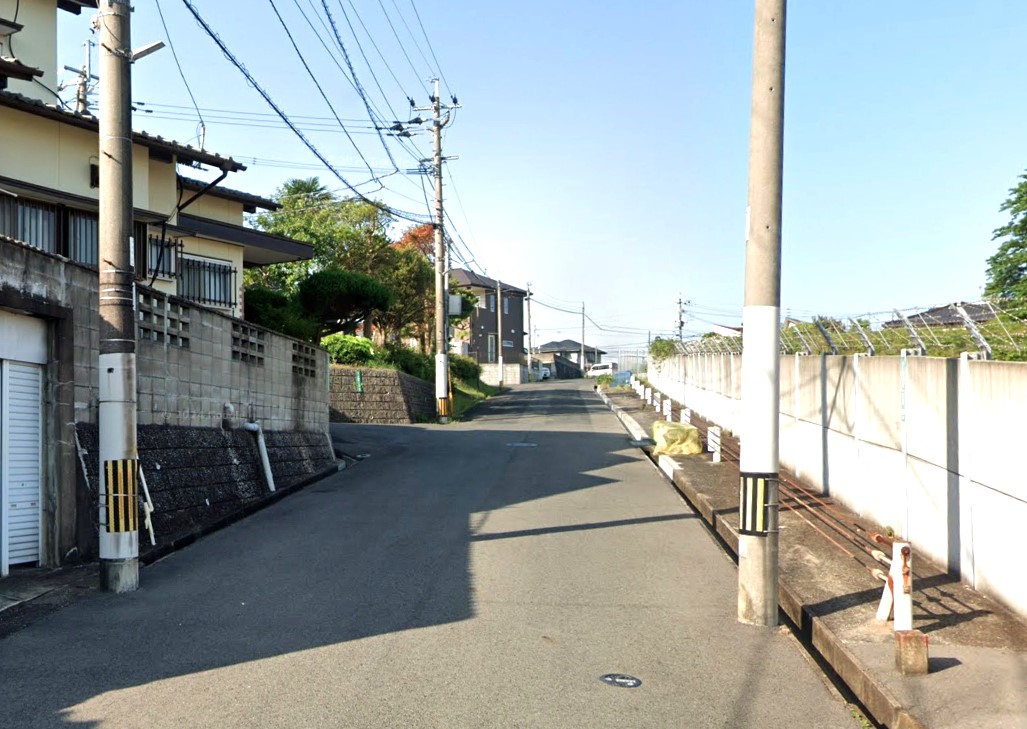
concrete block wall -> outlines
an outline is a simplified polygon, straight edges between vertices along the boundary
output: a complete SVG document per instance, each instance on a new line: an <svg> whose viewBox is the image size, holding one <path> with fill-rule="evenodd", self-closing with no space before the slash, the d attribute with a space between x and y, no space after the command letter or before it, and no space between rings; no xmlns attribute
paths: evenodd
<svg viewBox="0 0 1027 729"><path fill-rule="evenodd" d="M504 362L503 373L503 381L504 385L522 384L528 382L528 373L527 366L515 363L508 363ZM485 363L481 365L481 373L480 378L483 383L494 386L498 385L499 381L499 370L498 363Z"/></svg>
<svg viewBox="0 0 1027 729"><path fill-rule="evenodd" d="M140 424L162 424L195 427L219 427L228 402L238 417L259 421L266 431L327 431L328 419L328 397L329 359L326 351L312 345L152 290L141 290L139 307L141 320L137 359Z"/></svg>
<svg viewBox="0 0 1027 729"><path fill-rule="evenodd" d="M330 417L332 422L377 423L394 424L424 422L436 419L434 384L395 370L352 367L332 365L330 391Z"/></svg>
<svg viewBox="0 0 1027 729"><path fill-rule="evenodd" d="M969 584L1000 599L1027 616L1027 586L1015 547L1021 524L1027 523L1027 486L1021 476L1017 457L1022 439L1022 414L1027 408L1027 363L997 362L922 357L790 356L781 358L780 464L861 514L912 540L914 548L962 577ZM653 386L709 419L735 432L739 432L740 355L687 355L649 364L649 379Z"/></svg>

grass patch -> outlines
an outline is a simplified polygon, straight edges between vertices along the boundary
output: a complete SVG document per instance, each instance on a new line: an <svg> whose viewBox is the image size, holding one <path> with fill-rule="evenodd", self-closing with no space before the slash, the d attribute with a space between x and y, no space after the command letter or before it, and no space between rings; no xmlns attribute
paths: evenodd
<svg viewBox="0 0 1027 729"><path fill-rule="evenodd" d="M480 381L465 381L458 378L452 378L453 418L459 420L476 405L500 392L499 388L485 384Z"/></svg>

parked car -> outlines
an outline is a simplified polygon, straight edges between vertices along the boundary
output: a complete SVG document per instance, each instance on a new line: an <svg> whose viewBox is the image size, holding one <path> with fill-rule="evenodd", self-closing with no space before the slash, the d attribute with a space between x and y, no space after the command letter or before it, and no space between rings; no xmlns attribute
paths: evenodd
<svg viewBox="0 0 1027 729"><path fill-rule="evenodd" d="M551 375L550 367L546 366L542 366L540 369L540 380L545 380L550 379Z"/></svg>
<svg viewBox="0 0 1027 729"><path fill-rule="evenodd" d="M586 377L591 378L595 378L604 375L613 375L617 369L616 364L611 362L602 362L591 365L585 374Z"/></svg>

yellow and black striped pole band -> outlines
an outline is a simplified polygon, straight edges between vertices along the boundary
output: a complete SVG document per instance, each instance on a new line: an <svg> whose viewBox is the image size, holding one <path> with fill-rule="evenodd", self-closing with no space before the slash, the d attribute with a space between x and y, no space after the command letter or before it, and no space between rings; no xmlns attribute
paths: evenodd
<svg viewBox="0 0 1027 729"><path fill-rule="evenodd" d="M120 459L104 461L104 472L106 503L106 529L108 533L129 532L138 530L138 459Z"/></svg>
<svg viewBox="0 0 1027 729"><path fill-rule="evenodd" d="M778 488L779 475L766 473L742 473L740 479L740 499L739 530L740 534L763 536L773 531L777 532Z"/></svg>

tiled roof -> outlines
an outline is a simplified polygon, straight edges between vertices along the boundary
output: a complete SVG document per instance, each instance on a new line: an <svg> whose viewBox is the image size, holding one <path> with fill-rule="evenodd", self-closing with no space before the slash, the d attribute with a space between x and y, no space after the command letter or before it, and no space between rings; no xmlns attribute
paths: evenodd
<svg viewBox="0 0 1027 729"><path fill-rule="evenodd" d="M495 289L499 282L493 279L462 269L454 269L450 272L452 277L460 286L478 287L488 289ZM523 289L504 283L502 285L504 293L508 293L520 295L525 295L527 292Z"/></svg>
<svg viewBox="0 0 1027 729"><path fill-rule="evenodd" d="M543 353L556 352L580 352L581 348L581 343L574 340L567 339L560 341L553 341L538 347L538 351ZM607 352L585 344L585 351L601 354L606 354Z"/></svg>
<svg viewBox="0 0 1027 729"><path fill-rule="evenodd" d="M278 210L281 206L273 200L245 192L223 187L219 185L209 190L206 194L239 202L251 208L259 208L267 210ZM182 187L188 190L199 191L205 188L209 183L199 180L179 176Z"/></svg>
<svg viewBox="0 0 1027 729"><path fill-rule="evenodd" d="M14 58L4 57L0 57L0 77L7 77L26 81L30 80L34 77L42 76L43 72L36 68L29 66Z"/></svg>

